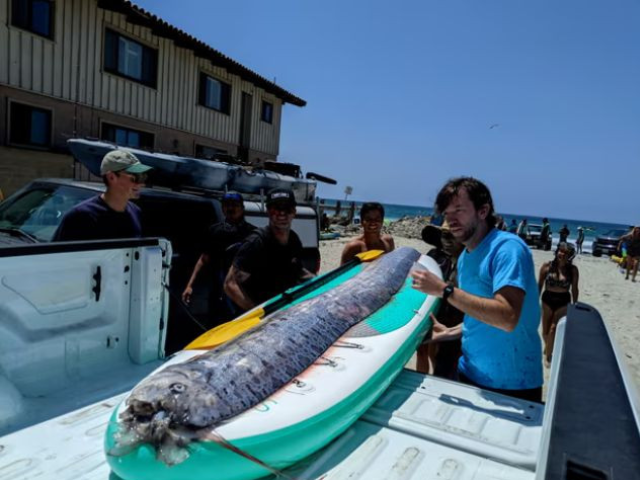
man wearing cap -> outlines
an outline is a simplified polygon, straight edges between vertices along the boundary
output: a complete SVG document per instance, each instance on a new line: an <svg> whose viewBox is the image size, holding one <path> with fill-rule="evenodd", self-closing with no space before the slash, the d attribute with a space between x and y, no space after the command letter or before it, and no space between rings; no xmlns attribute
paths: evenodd
<svg viewBox="0 0 640 480"><path fill-rule="evenodd" d="M142 236L140 216L140 208L129 201L139 197L140 189L144 186L146 174L151 168L142 164L132 153L124 150L113 150L105 155L102 161L100 170L106 189L104 193L89 199L75 206L64 216L53 237L53 241L89 240L126 238L137 238Z"/></svg>
<svg viewBox="0 0 640 480"><path fill-rule="evenodd" d="M223 282L230 268L235 254L245 240L257 227L245 221L244 210L244 200L241 194L234 192L226 192L221 201L224 221L212 225L209 230L205 250L201 255L195 266L191 277L182 295L184 302L190 303L193 290L193 285L199 273L204 266L211 265L213 277L212 288L209 305L209 314L214 323L228 320L234 317L236 313L225 296L223 290Z"/></svg>
<svg viewBox="0 0 640 480"><path fill-rule="evenodd" d="M273 189L267 195L266 205L269 222L268 226L258 229L249 236L236 255L225 280L224 291L234 303L243 310L248 310L281 293L313 275L302 266L302 244L298 236L291 228L296 211L296 202L293 192L288 189Z"/></svg>

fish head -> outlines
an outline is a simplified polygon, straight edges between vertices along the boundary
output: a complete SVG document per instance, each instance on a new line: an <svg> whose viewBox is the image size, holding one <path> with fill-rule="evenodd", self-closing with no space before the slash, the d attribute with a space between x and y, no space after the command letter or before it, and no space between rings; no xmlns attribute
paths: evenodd
<svg viewBox="0 0 640 480"><path fill-rule="evenodd" d="M178 463L188 456L185 446L198 438L202 428L213 424L216 420L215 398L208 394L207 386L199 376L191 372L170 367L149 377L135 387L125 402L127 407L119 416L121 428L117 438L118 448L125 454L144 442L155 447L159 458L170 464Z"/></svg>
<svg viewBox="0 0 640 480"><path fill-rule="evenodd" d="M211 387L198 373L183 369L176 369L168 368L148 378L135 387L127 401L128 409L130 413L136 416L138 421L149 421L158 423L158 427L165 424L176 425L198 428L210 425L216 419L214 414L205 415L202 410L215 412L216 397L210 393Z"/></svg>

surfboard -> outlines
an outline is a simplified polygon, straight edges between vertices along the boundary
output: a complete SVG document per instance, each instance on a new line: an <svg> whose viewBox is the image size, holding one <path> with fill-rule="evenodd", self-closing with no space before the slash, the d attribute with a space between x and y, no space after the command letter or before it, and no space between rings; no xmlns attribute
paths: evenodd
<svg viewBox="0 0 640 480"><path fill-rule="evenodd" d="M254 407L216 427L215 433L243 452L278 470L287 468L322 448L346 430L373 404L400 372L431 327L430 315L437 307L440 299L426 295L411 288L411 279L407 278L403 286L387 304L350 329L327 350L324 355L292 381ZM213 441L200 441L189 445L190 455L184 462L170 467L156 459L155 449L150 445L142 445L130 454L122 456L106 455L113 471L124 480L175 480L187 478L237 480L259 478L271 474L270 469ZM295 301L292 305L321 294L358 274L366 265L359 264ZM124 402L114 411L107 429L105 447L108 453L115 445L114 437L118 430L118 416L126 408ZM204 352L197 349L177 353L165 366L185 361ZM437 263L428 256L420 256L419 264L441 277Z"/></svg>

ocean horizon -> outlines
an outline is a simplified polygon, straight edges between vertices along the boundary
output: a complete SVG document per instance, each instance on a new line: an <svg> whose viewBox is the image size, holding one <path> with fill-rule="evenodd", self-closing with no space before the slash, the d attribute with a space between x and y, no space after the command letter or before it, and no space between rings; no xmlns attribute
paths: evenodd
<svg viewBox="0 0 640 480"><path fill-rule="evenodd" d="M548 217L554 239L557 241L559 230L566 224L570 231L569 240L574 242L577 235L577 230L580 225L585 229L585 241L583 245L586 250L590 249L590 245L596 236L606 233L611 230L618 229L628 229L631 225L615 223L610 223L591 220L557 218L549 216ZM381 202L385 209L385 221L393 221L398 220L404 217L431 216L433 213L433 208L421 206L390 204ZM498 215L502 216L508 226L514 219L518 224L521 220L526 218L529 224L542 224L542 217L524 214L516 214L497 212ZM320 199L328 206L335 206L339 200L343 208L348 206L354 201L356 205L356 218L359 218L359 209L364 202L359 201L330 199Z"/></svg>

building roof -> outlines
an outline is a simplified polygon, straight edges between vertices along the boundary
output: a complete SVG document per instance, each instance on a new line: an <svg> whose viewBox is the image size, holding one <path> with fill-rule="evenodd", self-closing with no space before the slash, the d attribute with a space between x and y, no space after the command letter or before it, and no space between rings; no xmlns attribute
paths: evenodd
<svg viewBox="0 0 640 480"><path fill-rule="evenodd" d="M195 55L210 60L213 65L224 68L228 71L280 98L286 103L302 107L306 105L306 101L296 96L206 44L185 32L171 25L162 19L127 0L98 0L98 6L103 9L120 13L125 15L128 22L150 28L154 35L171 39L179 47L191 49Z"/></svg>

